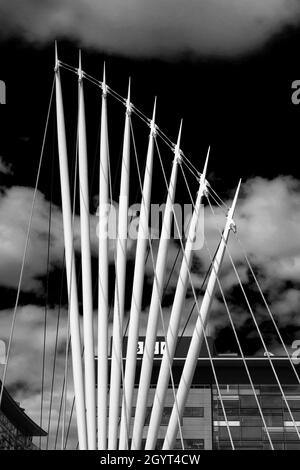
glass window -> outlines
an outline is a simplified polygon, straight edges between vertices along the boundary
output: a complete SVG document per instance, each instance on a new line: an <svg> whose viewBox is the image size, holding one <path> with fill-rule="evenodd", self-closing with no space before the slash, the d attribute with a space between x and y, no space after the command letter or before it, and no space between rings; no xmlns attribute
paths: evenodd
<svg viewBox="0 0 300 470"><path fill-rule="evenodd" d="M243 395L240 397L241 407L242 408L257 408L258 410L258 406L255 398L254 395Z"/></svg>
<svg viewBox="0 0 300 470"><path fill-rule="evenodd" d="M254 441L247 441L238 443L235 445L235 449L238 450L259 450L263 449L263 444L261 441L257 440L252 440Z"/></svg>
<svg viewBox="0 0 300 470"><path fill-rule="evenodd" d="M296 442L290 442L285 444L285 449L288 450L300 450L300 442L294 441Z"/></svg>
<svg viewBox="0 0 300 470"><path fill-rule="evenodd" d="M241 409L241 413L243 416L247 416L260 417L260 413L259 412L258 407L254 408L245 408Z"/></svg>
<svg viewBox="0 0 300 470"><path fill-rule="evenodd" d="M282 442L274 442L272 439L272 442L274 450L284 450L284 443ZM263 450L272 450L269 442L264 442L263 445Z"/></svg>
<svg viewBox="0 0 300 470"><path fill-rule="evenodd" d="M164 439L157 439L156 446L156 450L161 450L163 446ZM142 440L145 442L146 442L146 440ZM144 444L143 447L144 449Z"/></svg>
<svg viewBox="0 0 300 470"><path fill-rule="evenodd" d="M161 424L162 425L168 425L172 411L172 407L164 407L162 415Z"/></svg>
<svg viewBox="0 0 300 470"><path fill-rule="evenodd" d="M240 439L240 427L233 427L231 426L229 427L231 435L233 439ZM226 426L219 427L219 435L220 439L229 439L229 434Z"/></svg>
<svg viewBox="0 0 300 470"><path fill-rule="evenodd" d="M291 409L299 409L300 407L300 400L294 400L288 399L287 401L290 408ZM287 410L287 408L285 402L282 397L282 404L285 410Z"/></svg>
<svg viewBox="0 0 300 470"><path fill-rule="evenodd" d="M164 407L162 415L161 424L163 426L167 426L169 423L170 418L172 411L172 407ZM145 426L148 426L150 422L152 407L147 407L147 411L145 419ZM183 420L181 418L181 424L183 424Z"/></svg>
<svg viewBox="0 0 300 470"><path fill-rule="evenodd" d="M270 439L271 437L272 442L276 441L280 441L284 442L284 432L282 431L277 431L275 432L271 430L273 429L269 429ZM266 441L268 441L268 437L266 432L264 430L263 433L263 439Z"/></svg>
<svg viewBox="0 0 300 470"><path fill-rule="evenodd" d="M232 416L239 416L239 409L237 408L229 408L225 407L225 412L228 417L230 416L231 421L232 420ZM218 409L218 414L220 418L224 418L224 415L223 410L220 405L220 407Z"/></svg>
<svg viewBox="0 0 300 470"><path fill-rule="evenodd" d="M217 447L218 448L222 450L232 450L232 446L231 446L230 442L226 442L222 441L224 442L221 441Z"/></svg>
<svg viewBox="0 0 300 470"><path fill-rule="evenodd" d="M276 394L280 393L280 389L279 389L278 385L260 385L260 389L262 394L269 394L276 393Z"/></svg>
<svg viewBox="0 0 300 470"><path fill-rule="evenodd" d="M292 415L295 421L300 421L300 410L292 410L291 408L292 414ZM285 412L284 410L284 421L292 421L290 413L286 410Z"/></svg>
<svg viewBox="0 0 300 470"><path fill-rule="evenodd" d="M204 417L204 408L202 407L192 407L188 406L190 407L185 407L184 413L183 417Z"/></svg>
<svg viewBox="0 0 300 470"><path fill-rule="evenodd" d="M145 425L149 425L151 415L152 409L151 407L147 407L146 412L145 421Z"/></svg>
<svg viewBox="0 0 300 470"><path fill-rule="evenodd" d="M255 426L243 426L241 429L242 440L243 439L247 440L249 439L260 440L262 436L262 432L261 427Z"/></svg>
<svg viewBox="0 0 300 470"><path fill-rule="evenodd" d="M296 432L295 428L290 428L292 429L286 430L285 435L285 440L288 441L297 441L299 442L298 436Z"/></svg>
<svg viewBox="0 0 300 470"><path fill-rule="evenodd" d="M261 396L261 403L262 407L271 408L282 408L282 397L279 393L278 395L265 395Z"/></svg>
<svg viewBox="0 0 300 470"><path fill-rule="evenodd" d="M267 425L267 426L276 427L282 427L283 425L283 418L282 414L267 414L263 413L264 415L265 421Z"/></svg>
<svg viewBox="0 0 300 470"><path fill-rule="evenodd" d="M229 408L239 408L239 399L229 400L231 399L222 399L224 406L226 409ZM221 404L219 399L219 407L221 407Z"/></svg>
<svg viewBox="0 0 300 470"><path fill-rule="evenodd" d="M242 416L241 418L241 422L242 426L259 426L263 425L262 420L260 416Z"/></svg>
<svg viewBox="0 0 300 470"><path fill-rule="evenodd" d="M294 385L284 385L283 388L285 394L295 395L299 395L300 397L300 386Z"/></svg>
<svg viewBox="0 0 300 470"><path fill-rule="evenodd" d="M187 450L200 449L204 449L204 440L202 439L184 439L184 449ZM177 439L176 442L175 449L182 449L182 444L180 439Z"/></svg>
<svg viewBox="0 0 300 470"><path fill-rule="evenodd" d="M239 394L242 395L250 395L254 396L253 390L251 386L249 385L239 385ZM254 387L254 390L256 395L260 395L260 390L256 387Z"/></svg>

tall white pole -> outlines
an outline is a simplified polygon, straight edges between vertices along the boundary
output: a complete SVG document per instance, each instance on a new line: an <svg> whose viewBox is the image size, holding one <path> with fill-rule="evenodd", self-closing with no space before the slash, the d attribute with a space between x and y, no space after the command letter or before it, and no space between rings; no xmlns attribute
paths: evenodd
<svg viewBox="0 0 300 470"><path fill-rule="evenodd" d="M116 252L116 274L114 304L113 330L110 387L109 412L109 421L108 444L108 449L117 449L117 445L119 421L121 375L122 361L123 327L124 312L127 251L128 221L129 193L130 161L130 117L131 113L130 94L130 84L129 82L128 96L127 100L123 147L121 177L119 201L118 222L118 228Z"/></svg>
<svg viewBox="0 0 300 470"><path fill-rule="evenodd" d="M72 353L72 360L75 400L77 424L79 446L80 450L87 450L87 439L84 390L81 351L80 329L77 288L75 262L73 239L72 212L71 206L67 148L64 113L58 57L56 48L55 74L56 86L56 98L58 145L60 174L63 221L65 253L65 260L68 288L68 293L70 317L70 329Z"/></svg>
<svg viewBox="0 0 300 470"><path fill-rule="evenodd" d="M145 449L155 449L157 438L170 377L170 368L172 364L176 348L181 319L184 306L186 293L189 279L189 272L191 265L195 243L195 236L197 236L198 223L200 215L202 197L207 189L206 175L209 152L208 152L203 172L200 178L200 184L196 202L189 228L188 234L175 293L167 334L166 346L164 351L157 383L155 396L151 414Z"/></svg>
<svg viewBox="0 0 300 470"><path fill-rule="evenodd" d="M79 52L78 87L78 151L79 173L80 211L81 243L82 284L83 300L83 319L84 341L85 377L85 389L87 422L88 450L96 450L96 407L95 376L94 342L93 333L93 310L92 287L91 259L90 238L90 222L89 199L88 176L86 130L85 110L82 69L81 62L81 52Z"/></svg>
<svg viewBox="0 0 300 470"><path fill-rule="evenodd" d="M127 346L126 365L124 378L122 408L120 427L120 438L119 449L128 449L128 442L134 386L136 367L136 359L139 331L139 320L141 311L144 281L145 267L145 260L148 243L149 230L148 226L151 194L153 166L154 140L156 134L155 125L156 102L155 100L152 120L150 126L150 133L147 153L146 166L143 186L137 243L136 250L135 265L133 283Z"/></svg>
<svg viewBox="0 0 300 470"><path fill-rule="evenodd" d="M108 399L108 326L109 304L108 280L109 276L109 261L108 257L109 241L108 234L109 206L109 150L108 135L107 112L107 92L105 66L104 67L102 89L101 127L100 144L100 161L99 184L99 216L98 235L99 239L98 276L98 350L97 373L97 413L98 435L98 450L105 450L107 447L107 421Z"/></svg>
<svg viewBox="0 0 300 470"><path fill-rule="evenodd" d="M140 449L145 418L149 389L151 378L153 361L159 316L165 276L168 249L171 233L171 227L178 169L178 163L181 161L180 144L182 124L181 122L177 143L175 147L175 157L173 163L171 177L168 190L168 194L162 226L161 236L158 251L156 265L154 269L154 276L152 293L149 311L144 351L141 370L134 423L132 439L132 450L136 450Z"/></svg>
<svg viewBox="0 0 300 470"><path fill-rule="evenodd" d="M239 191L241 182L239 182L232 205L228 213L226 223L222 237L215 259L213 263L211 272L198 316L193 335L185 362L176 397L176 402L173 407L166 434L163 446L164 450L172 449L176 440L178 429L178 418L182 418L184 409L195 371L204 336L204 330L206 326L210 310L214 296L214 292L225 252L230 232L234 225L233 218Z"/></svg>

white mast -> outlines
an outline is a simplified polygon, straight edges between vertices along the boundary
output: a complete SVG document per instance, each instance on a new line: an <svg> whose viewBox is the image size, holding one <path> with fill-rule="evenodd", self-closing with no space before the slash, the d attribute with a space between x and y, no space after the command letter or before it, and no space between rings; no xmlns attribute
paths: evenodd
<svg viewBox="0 0 300 470"><path fill-rule="evenodd" d="M99 246L98 269L98 344L97 401L98 431L98 450L105 450L107 447L107 421L108 399L108 321L109 309L108 286L108 270L109 266L108 257L109 242L108 235L109 201L109 153L108 138L107 115L107 94L105 66L104 67L102 89L101 129L100 142L100 162L99 185L99 223L98 228Z"/></svg>
<svg viewBox="0 0 300 470"><path fill-rule="evenodd" d="M159 316L164 282L168 249L171 232L171 225L177 178L178 164L181 160L180 149L180 143L182 126L181 122L177 143L175 147L175 154L169 186L167 200L163 220L161 236L158 251L156 265L154 269L154 275L152 295L149 309L148 320L144 351L139 386L132 439L132 450L140 449L145 418L146 413L147 401L151 377L154 353L157 330Z"/></svg>
<svg viewBox="0 0 300 470"><path fill-rule="evenodd" d="M93 327L93 310L92 287L91 260L90 237L90 221L89 200L88 177L87 151L85 109L82 71L81 60L81 50L79 56L78 81L78 99L79 103L78 114L78 152L79 174L80 210L81 246L82 281L83 303L83 319L84 341L85 375L85 388L87 419L88 450L96 450L96 405L95 382L95 367L94 350Z"/></svg>
<svg viewBox="0 0 300 470"><path fill-rule="evenodd" d="M145 449L155 449L156 442L164 406L165 398L168 387L170 376L170 367L172 364L176 348L181 319L184 306L186 293L189 279L189 272L192 260L193 252L194 240L197 230L200 213L202 197L207 189L206 174L209 154L209 150L207 156L205 163L203 172L200 178L200 184L196 202L191 221L187 238L184 254L182 261L172 308L168 329L167 337L167 341L162 360L156 390L148 431Z"/></svg>
<svg viewBox="0 0 300 470"><path fill-rule="evenodd" d="M126 365L123 388L123 393L122 410L120 428L120 440L119 449L128 449L128 434L131 418L131 413L134 385L136 369L136 359L139 329L139 319L141 310L145 269L145 261L149 232L148 225L151 193L153 166L154 140L156 132L155 125L156 102L155 100L152 119L150 126L150 133L147 154L146 166L143 185L140 216L136 252L130 315L130 320L128 334Z"/></svg>
<svg viewBox="0 0 300 470"><path fill-rule="evenodd" d="M125 303L125 290L126 272L127 252L128 220L129 194L130 160L130 118L131 114L130 93L130 81L129 83L128 94L126 108L126 114L123 145L121 179L119 200L118 223L118 228L116 254L116 276L114 302L114 307L113 328L111 369L110 390L109 415L108 449L117 449L118 428L120 403L120 391L121 379L122 357L123 331L124 305Z"/></svg>
<svg viewBox="0 0 300 470"><path fill-rule="evenodd" d="M232 205L228 213L226 223L222 237L215 259L213 263L211 272L203 299L193 335L185 362L177 393L176 398L176 402L173 407L163 446L164 450L172 449L177 436L178 428L178 417L182 417L184 409L193 378L204 336L204 330L206 326L211 306L214 296L214 292L229 237L230 231L234 225L233 218L239 191L241 180L238 185Z"/></svg>
<svg viewBox="0 0 300 470"><path fill-rule="evenodd" d="M72 353L72 359L75 399L77 422L78 437L80 450L87 450L87 444L84 387L82 365L80 331L77 288L75 262L73 242L72 210L71 206L69 176L65 124L61 85L60 79L59 64L56 44L55 46L55 69L57 122L58 144L60 175L62 206L65 252L65 260L68 288L68 294L70 317L70 329Z"/></svg>

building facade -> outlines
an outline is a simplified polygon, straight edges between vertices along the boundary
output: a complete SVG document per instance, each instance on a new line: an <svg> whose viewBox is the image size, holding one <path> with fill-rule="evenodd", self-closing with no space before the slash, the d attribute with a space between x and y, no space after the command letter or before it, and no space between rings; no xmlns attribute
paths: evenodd
<svg viewBox="0 0 300 470"><path fill-rule="evenodd" d="M282 450L300 449L300 439L296 430L300 433L300 384L290 362L290 358L273 356L269 359L265 357L252 357L246 358L257 398L259 402L268 432L266 432L257 403L242 358L236 355L218 355L214 347L213 341L209 339L210 350L219 384L219 388L227 420L225 419L219 393L215 383L210 360L205 345L201 351L181 423L184 446L185 450L218 450L231 449L233 444L235 449L256 450L270 450L269 434L275 449ZM151 387L149 391L147 412L143 434L143 446L145 444L159 370L165 343L163 338L157 338L151 381ZM190 340L186 337L181 339L178 344L172 369L174 384L178 386ZM161 449L174 402L174 392L170 383L167 395L162 419L158 436L156 450ZM132 430L144 342L144 338L140 338L139 344L136 377L130 434ZM284 393L284 400L274 373L268 360L271 360ZM176 443L176 449L183 449L179 432ZM295 364L295 369L300 377L300 366ZM285 402L287 402L293 417L292 419ZM228 426L230 430L232 442L229 437ZM124 358L126 351L126 341L124 347Z"/></svg>
<svg viewBox="0 0 300 470"><path fill-rule="evenodd" d="M27 416L23 409L19 405L4 388L0 412L0 450L38 450L37 446L33 444L33 437L38 436L45 436L48 434L43 430Z"/></svg>

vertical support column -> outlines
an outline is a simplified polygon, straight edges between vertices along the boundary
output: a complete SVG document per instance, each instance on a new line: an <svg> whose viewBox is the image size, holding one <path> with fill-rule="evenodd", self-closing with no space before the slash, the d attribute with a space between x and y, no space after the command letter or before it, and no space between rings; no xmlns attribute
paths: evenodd
<svg viewBox="0 0 300 470"><path fill-rule="evenodd" d="M64 237L66 273L67 273L68 294L70 317L70 329L72 352L72 361L74 385L76 413L79 445L80 450L87 450L87 444L86 422L84 389L82 365L80 331L76 274L73 241L72 212L71 206L69 176L65 124L59 65L56 48L55 76L56 84L56 100L58 144L60 176Z"/></svg>
<svg viewBox="0 0 300 470"><path fill-rule="evenodd" d="M144 281L146 252L148 244L149 229L148 226L151 195L153 164L155 129L155 123L156 103L155 101L152 119L150 126L150 133L147 153L146 166L142 191L142 195L140 216L136 252L132 294L128 335L126 362L123 390L122 410L120 428L120 440L119 449L128 449L128 436L131 418L131 414L136 368L136 359L139 330L139 319L141 311Z"/></svg>
<svg viewBox="0 0 300 470"><path fill-rule="evenodd" d="M80 210L81 244L82 282L83 302L83 318L84 340L85 378L85 389L87 420L88 450L96 450L96 409L95 376L94 342L93 333L93 310L92 287L91 260L90 237L90 222L89 199L88 176L86 129L84 93L83 86L81 60L81 51L79 57L78 82L78 150L79 174Z"/></svg>
<svg viewBox="0 0 300 470"><path fill-rule="evenodd" d="M129 189L130 165L130 118L131 114L130 95L130 82L129 84L128 95L126 109L126 114L123 145L122 163L118 219L118 230L116 252L116 274L114 304L113 330L112 347L111 372L110 388L109 417L108 449L116 449L117 445L119 418L122 357L123 326L125 295L126 269L127 255L128 219Z"/></svg>
<svg viewBox="0 0 300 470"><path fill-rule="evenodd" d="M169 323L166 342L167 342L162 359L151 416L145 449L155 449L159 428L163 411L165 399L170 377L170 367L172 364L176 348L181 319L184 306L186 293L189 280L189 274L192 260L194 245L194 240L197 233L197 229L201 206L202 197L207 189L206 174L209 154L208 152L203 172L200 178L200 184L196 202L191 221L177 284Z"/></svg>
<svg viewBox="0 0 300 470"><path fill-rule="evenodd" d="M182 124L181 122L177 143L175 147L175 157L173 163L171 177L169 185L166 205L163 220L161 236L158 251L156 265L154 269L154 275L152 295L149 310L145 344L139 386L133 432L131 450L136 450L140 449L146 412L147 402L151 378L155 345L160 308L165 276L167 256L171 232L171 224L172 220L178 169L178 164L181 160L180 149L180 144Z"/></svg>
<svg viewBox="0 0 300 470"><path fill-rule="evenodd" d="M176 402L173 407L163 446L164 450L172 449L178 432L178 417L182 418L186 402L193 378L204 336L204 332L208 319L216 285L226 248L231 228L234 226L233 218L241 182L239 182L232 205L228 213L226 223L220 244L212 266L212 269L203 299L193 335L185 362L176 397Z"/></svg>
<svg viewBox="0 0 300 470"><path fill-rule="evenodd" d="M102 90L101 127L100 144L100 159L99 182L99 215L98 236L99 240L98 273L98 350L97 373L97 400L98 444L98 450L105 450L107 447L107 422L108 400L108 318L109 312L108 281L109 275L108 271L109 267L108 253L109 245L108 222L110 206L109 203L109 151L108 136L107 113L107 92L105 66L104 67Z"/></svg>

